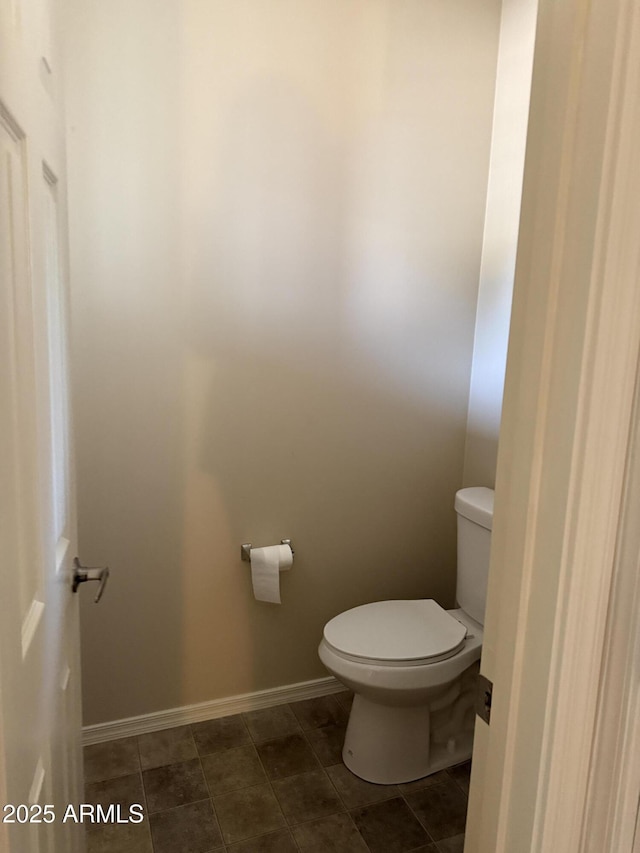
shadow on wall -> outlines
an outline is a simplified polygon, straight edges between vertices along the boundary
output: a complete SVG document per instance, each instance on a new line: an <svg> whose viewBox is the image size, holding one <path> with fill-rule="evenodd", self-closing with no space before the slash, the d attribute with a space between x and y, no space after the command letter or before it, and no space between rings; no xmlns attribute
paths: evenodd
<svg viewBox="0 0 640 853"><path fill-rule="evenodd" d="M340 0L199 2L80 4L72 0L75 45L70 139L79 461L81 553L88 562L107 559L115 571L101 606L83 605L83 669L86 723L112 720L324 676L316 651L325 621L350 606L387 597L431 597L452 606L455 582L455 490L460 487L484 212L500 1ZM268 545L290 537L296 549L294 568L282 578L282 606L254 602L248 565L240 560L240 544Z"/></svg>
<svg viewBox="0 0 640 853"><path fill-rule="evenodd" d="M480 483L495 490L495 477L498 448L498 438L499 428L493 429L489 426L482 430L477 422L467 432L465 450L464 487L470 486Z"/></svg>
<svg viewBox="0 0 640 853"><path fill-rule="evenodd" d="M360 139L334 138L304 95L280 79L261 80L248 89L219 120L214 150L190 151L186 160L200 169L197 195L186 199L187 222L196 224L185 233L188 276L187 341L193 352L186 365L189 476L185 520L184 594L186 601L184 693L191 695L213 680L218 695L254 690L326 674L314 654L326 620L349 606L388 597L433 597L451 607L455 577L453 494L461 478L469 343L459 346L466 311L458 302L463 290L448 269L448 288L424 280L432 272L418 231L423 221L422 201L414 186L417 139L388 146L389 162L380 159L380 127L365 128ZM240 543L273 544L291 536L297 553L292 571L282 577L282 607L253 601L249 567L239 559Z"/></svg>
<svg viewBox="0 0 640 853"><path fill-rule="evenodd" d="M180 63L184 5L176 0L153 5L116 0L107 4L70 1L64 5L65 60L71 266L71 311L74 420L77 454L79 556L89 565L109 564L112 572L105 595L97 607L89 590L81 590L83 717L87 725L182 705L180 689L184 657L183 637L185 620L181 573L185 476L183 429L182 360L184 341L179 321L181 267L178 236L180 232L179 131L174 120L181 97Z"/></svg>

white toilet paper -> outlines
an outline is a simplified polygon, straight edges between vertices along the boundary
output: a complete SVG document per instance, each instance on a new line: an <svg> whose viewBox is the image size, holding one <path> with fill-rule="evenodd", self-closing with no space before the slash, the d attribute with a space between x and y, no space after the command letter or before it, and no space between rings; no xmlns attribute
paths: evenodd
<svg viewBox="0 0 640 853"><path fill-rule="evenodd" d="M289 545L277 545L251 549L251 568L253 589L256 600L280 604L280 572L290 569L293 561L293 554Z"/></svg>

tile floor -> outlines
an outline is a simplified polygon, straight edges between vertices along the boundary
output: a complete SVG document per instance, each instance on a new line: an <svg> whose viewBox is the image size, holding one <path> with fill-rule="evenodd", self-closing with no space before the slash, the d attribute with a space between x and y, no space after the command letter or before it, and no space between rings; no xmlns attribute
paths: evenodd
<svg viewBox="0 0 640 853"><path fill-rule="evenodd" d="M350 774L340 759L350 700L348 692L85 747L86 801L104 806L119 802L125 815L131 803L145 804L145 821L140 824L96 824L87 827L88 853L296 853L325 853L332 850L336 853L462 853L470 768L468 763L408 784L383 786L369 784Z"/></svg>

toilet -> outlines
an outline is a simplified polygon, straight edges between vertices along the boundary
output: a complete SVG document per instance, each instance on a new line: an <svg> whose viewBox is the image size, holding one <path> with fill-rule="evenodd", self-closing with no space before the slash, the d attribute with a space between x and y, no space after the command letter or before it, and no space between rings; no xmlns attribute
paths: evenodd
<svg viewBox="0 0 640 853"><path fill-rule="evenodd" d="M326 669L355 694L346 733L343 754L344 764L357 776L372 783L393 784L416 780L469 759L472 750L476 685L482 646L493 512L494 490L483 487L461 489L454 498L457 517L457 609L445 610L433 600L391 600L365 604L341 613L326 624L318 653Z"/></svg>

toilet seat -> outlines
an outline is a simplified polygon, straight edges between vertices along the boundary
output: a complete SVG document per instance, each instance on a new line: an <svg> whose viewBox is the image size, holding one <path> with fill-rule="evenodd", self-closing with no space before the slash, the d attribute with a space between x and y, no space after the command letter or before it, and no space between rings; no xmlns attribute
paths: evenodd
<svg viewBox="0 0 640 853"><path fill-rule="evenodd" d="M463 647L467 631L466 627L431 599L419 600L396 600L377 602L360 606L340 614L329 621L324 628L324 640L335 653L349 660L388 666L418 666L437 662L452 657Z"/></svg>

